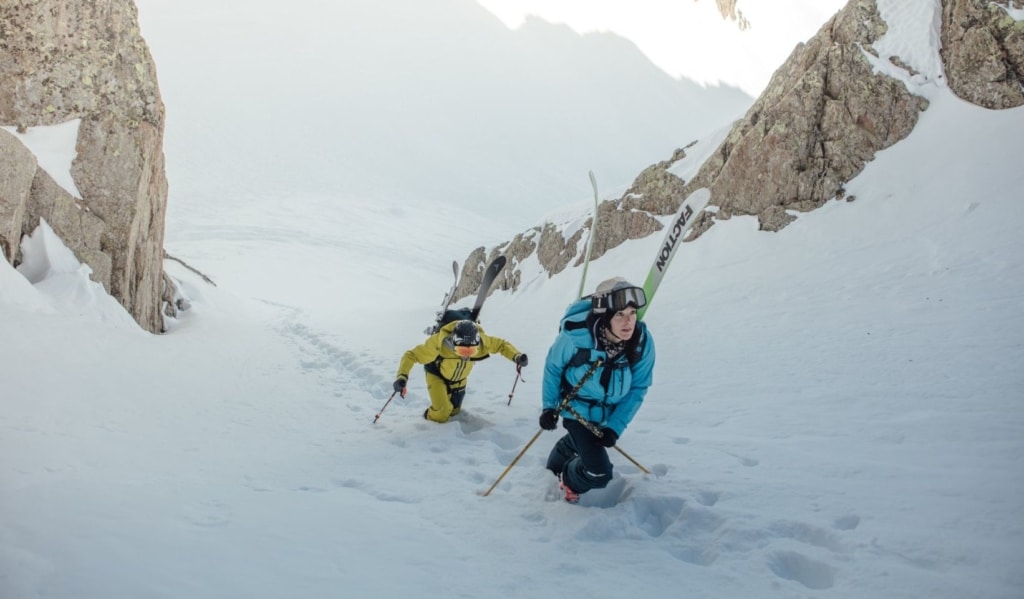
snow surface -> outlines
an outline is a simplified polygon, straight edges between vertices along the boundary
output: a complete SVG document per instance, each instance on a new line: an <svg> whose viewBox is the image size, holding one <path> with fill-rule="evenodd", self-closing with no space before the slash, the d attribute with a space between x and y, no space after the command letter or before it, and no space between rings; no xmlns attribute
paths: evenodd
<svg viewBox="0 0 1024 599"><path fill-rule="evenodd" d="M876 0L880 15L889 26L885 34L873 45L880 57L873 61L877 68L882 70L888 75L912 84L912 90L927 97L935 85L926 85L944 77L944 70L939 51L941 44L941 4L932 0ZM897 57L916 72L912 74L890 63L890 57Z"/></svg>
<svg viewBox="0 0 1024 599"><path fill-rule="evenodd" d="M36 155L40 167L52 177L56 183L77 199L82 197L75 184L70 172L72 162L77 155L76 144L81 119L73 119L64 123L51 126L28 127L24 133L19 133L16 127L4 126L0 127L14 135L29 149Z"/></svg>
<svg viewBox="0 0 1024 599"><path fill-rule="evenodd" d="M537 431L541 365L563 309L576 293L580 268L547 278L533 257L524 261L521 291L491 296L482 315L487 331L517 343L532 359L509 404L515 369L499 357L476 368L462 415L442 426L421 420L427 398L420 368L412 376L409 395L385 406L400 354L417 342L450 282L450 260L497 241L500 224L387 202L339 206L329 198L239 194L213 204L186 203L167 249L215 279L214 288L172 260L166 264L195 306L162 337L142 333L113 302L67 303L95 290L44 226L29 243L33 281L0 260L0 597L76 598L377 597L673 597L1018 599L1024 591L1024 415L1020 402L1024 388L1024 236L1020 235L1024 109L990 111L966 104L933 81L921 83L932 103L909 138L884 152L846 187L853 201L832 201L776 234L759 232L755 218L731 218L680 249L646 317L659 346L654 387L619 445L654 473L646 476L615 452L615 481L573 506L559 500L543 462L557 435L545 432L488 498L480 497ZM655 236L618 247L590 265L588 288L613 275L641 282L661 240Z"/></svg>
<svg viewBox="0 0 1024 599"><path fill-rule="evenodd" d="M1009 15L1017 21L1024 20L1024 8L1015 8L1009 5L1005 5L999 4L1007 13Z"/></svg>

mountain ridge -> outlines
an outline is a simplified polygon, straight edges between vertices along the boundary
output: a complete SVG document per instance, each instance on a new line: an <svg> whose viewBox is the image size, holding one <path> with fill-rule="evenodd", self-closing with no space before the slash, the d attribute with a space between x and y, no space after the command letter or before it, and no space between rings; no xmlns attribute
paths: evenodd
<svg viewBox="0 0 1024 599"><path fill-rule="evenodd" d="M705 212L687 241L693 241L716 223L738 215L756 215L761 230L778 232L797 218L791 212L808 212L832 200L846 198L845 184L858 175L877 153L908 137L928 103L928 90L957 80L949 89L965 100L984 107L1024 104L1024 91L1007 101L1007 85L989 80L991 71L980 71L972 65L1009 61L1004 74L1024 71L1024 38L1007 24L1004 9L968 0L953 0L905 5L871 1L849 3L805 43L800 44L774 74L768 87L688 181L674 174L675 165L686 157L686 148L678 149L671 158L644 169L621 197L600 203L592 260L625 242L661 232L663 217L674 214L680 203L695 189L710 188L715 213ZM479 264L504 251L510 259L501 288L515 290L523 278L516 265L535 254L549 277L582 260L582 243L594 229L591 218L567 240L557 223L544 223L493 247L475 249L466 260L457 297L474 293ZM907 48L907 42L882 40L891 29L923 46L939 48L939 39L919 41L920 30L905 31L933 21L942 22L942 59L930 60L917 55L928 50ZM949 30L966 27L972 35L949 36ZM1006 51L992 49L996 39ZM909 52L904 60L895 52Z"/></svg>

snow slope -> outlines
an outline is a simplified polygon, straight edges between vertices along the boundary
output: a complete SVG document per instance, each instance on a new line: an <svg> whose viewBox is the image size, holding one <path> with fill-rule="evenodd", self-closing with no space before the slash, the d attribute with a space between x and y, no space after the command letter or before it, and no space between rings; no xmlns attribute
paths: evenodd
<svg viewBox="0 0 1024 599"><path fill-rule="evenodd" d="M1024 417L1019 402L1024 390L1024 236L1020 235L1024 108L995 112L964 104L937 82L907 82L925 89L932 103L909 138L884 152L846 187L854 201L832 202L775 234L759 232L754 218L734 218L680 249L646 318L659 346L654 387L619 445L655 474L646 475L614 453L616 479L575 506L560 501L543 462L557 435L545 432L489 497L480 497L537 431L541 361L579 281L577 268L549 280L527 263L521 292L494 294L482 313L487 332L508 338L532 357L509 405L515 367L499 356L475 370L463 413L445 426L421 420L427 399L419 368L413 373L408 397L392 401L375 425L402 352L418 342L450 280L449 261L495 239L500 222L469 220L462 236L450 234L449 216L416 206L367 203L338 208L330 197L238 195L207 206L167 241L168 250L214 278L213 288L173 261L166 268L182 282L195 307L163 337L142 333L109 302L67 303L68 296L91 292L90 284L53 243L34 242L33 281L0 260L0 595L4 597L445 597L515 596L674 597L1015 599L1022 595L1024 542ZM589 287L614 274L641 281L660 241L656 236L617 247L590 266ZM300 199L310 211L288 208Z"/></svg>

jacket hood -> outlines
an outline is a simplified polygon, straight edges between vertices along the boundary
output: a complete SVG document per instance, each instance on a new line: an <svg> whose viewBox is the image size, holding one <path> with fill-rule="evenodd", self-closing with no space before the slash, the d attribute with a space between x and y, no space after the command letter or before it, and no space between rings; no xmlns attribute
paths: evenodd
<svg viewBox="0 0 1024 599"><path fill-rule="evenodd" d="M560 322L560 332L564 332L577 339L576 343L579 344L581 339L588 339L590 343L584 343L583 345L594 347L592 326L588 320L592 303L589 298L584 298L573 303L567 308Z"/></svg>
<svg viewBox="0 0 1024 599"><path fill-rule="evenodd" d="M565 323L569 321L576 322L582 322L589 316L591 307L591 300L588 298L575 301L568 306L560 322L564 329Z"/></svg>

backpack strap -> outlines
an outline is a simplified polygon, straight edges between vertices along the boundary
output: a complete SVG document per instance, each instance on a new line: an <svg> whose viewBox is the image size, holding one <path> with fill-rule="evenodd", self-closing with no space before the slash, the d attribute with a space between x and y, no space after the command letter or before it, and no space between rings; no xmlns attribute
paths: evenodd
<svg viewBox="0 0 1024 599"><path fill-rule="evenodd" d="M646 344L647 336L641 332L635 343L628 344L624 351L611 360L605 362L599 380L603 388L607 389L611 377L614 371L626 367L632 368L642 358ZM566 373L570 366L580 366L590 361L591 348L580 348L563 369L561 379L561 387L563 392L569 388ZM572 321L565 322L567 330L571 324L575 330L586 326L586 322ZM588 400L577 397L577 400L604 405L603 401Z"/></svg>
<svg viewBox="0 0 1024 599"><path fill-rule="evenodd" d="M578 330L583 328L587 328L587 323L586 319L581 321L565 321L563 326L563 330L567 331L571 331Z"/></svg>
<svg viewBox="0 0 1024 599"><path fill-rule="evenodd" d="M440 367L444 359L440 355L433 361L423 365L424 370L442 380L450 392L453 381L450 380L442 375L441 372ZM480 357L475 357L469 358L470 361L477 362L490 358L490 354Z"/></svg>

